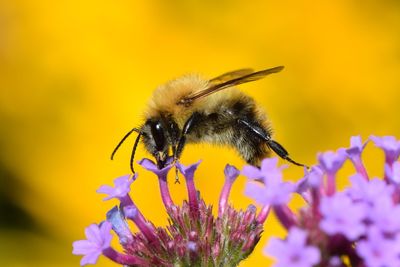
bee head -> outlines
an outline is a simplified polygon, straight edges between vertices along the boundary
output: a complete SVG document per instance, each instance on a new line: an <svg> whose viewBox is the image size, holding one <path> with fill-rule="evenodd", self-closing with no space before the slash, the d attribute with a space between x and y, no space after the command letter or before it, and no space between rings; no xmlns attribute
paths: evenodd
<svg viewBox="0 0 400 267"><path fill-rule="evenodd" d="M157 119L151 118L153 119L148 119L142 127L144 144L147 150L153 155L157 162L159 169L164 167L168 157L168 152L169 148L167 134L167 129L165 128L165 124L161 119Z"/></svg>

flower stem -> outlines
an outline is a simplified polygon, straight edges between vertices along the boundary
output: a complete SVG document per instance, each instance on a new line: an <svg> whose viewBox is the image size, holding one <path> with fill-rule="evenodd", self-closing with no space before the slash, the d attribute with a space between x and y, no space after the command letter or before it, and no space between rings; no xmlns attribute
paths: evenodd
<svg viewBox="0 0 400 267"><path fill-rule="evenodd" d="M293 226L298 224L295 215L289 208L287 205L278 205L273 207L276 215L280 221L283 226L287 229L289 229Z"/></svg>
<svg viewBox="0 0 400 267"><path fill-rule="evenodd" d="M326 190L326 194L329 196L333 195L336 191L336 187L335 174L332 174L328 173L327 176Z"/></svg>
<svg viewBox="0 0 400 267"><path fill-rule="evenodd" d="M228 203L228 200L233 183L232 182L230 179L226 179L222 190L220 195L219 202L219 208L218 213L219 217L222 217L224 213Z"/></svg>
<svg viewBox="0 0 400 267"><path fill-rule="evenodd" d="M128 265L132 265L149 266L147 262L147 261L144 260L138 257L132 255L128 255L117 252L117 251L110 247L108 247L102 251L102 254L113 261L118 263L121 264Z"/></svg>
<svg viewBox="0 0 400 267"><path fill-rule="evenodd" d="M172 206L174 205L169 190L167 181L167 177L159 177L159 184L162 200L167 210Z"/></svg>
<svg viewBox="0 0 400 267"><path fill-rule="evenodd" d="M120 203L120 209L123 210L125 206L126 207L134 207L136 210L137 215L140 219L144 221L146 220L145 218L138 208L129 195L124 196L126 197L120 198L119 197Z"/></svg>
<svg viewBox="0 0 400 267"><path fill-rule="evenodd" d="M137 208L133 206L129 206L124 208L124 212L125 216L133 221L142 233L150 243L158 243L158 239L154 228L147 221L142 219L139 215Z"/></svg>
<svg viewBox="0 0 400 267"><path fill-rule="evenodd" d="M197 190L196 190L193 178L189 179L186 179L186 185L188 193L189 203L189 207L192 212L197 213L199 208L199 205L197 195Z"/></svg>
<svg viewBox="0 0 400 267"><path fill-rule="evenodd" d="M369 177L364 165L360 157L356 157L358 158L352 159L353 164L355 167L356 171L362 175L366 180L369 180Z"/></svg>
<svg viewBox="0 0 400 267"><path fill-rule="evenodd" d="M263 224L266 220L270 212L271 208L271 206L269 205L265 205L261 210L256 219L257 222L261 224Z"/></svg>

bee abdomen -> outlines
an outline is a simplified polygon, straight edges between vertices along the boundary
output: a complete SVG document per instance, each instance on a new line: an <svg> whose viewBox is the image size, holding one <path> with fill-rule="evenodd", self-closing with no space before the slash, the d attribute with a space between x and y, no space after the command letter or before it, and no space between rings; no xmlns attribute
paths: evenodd
<svg viewBox="0 0 400 267"><path fill-rule="evenodd" d="M250 121L253 125L257 125L265 135L270 136L271 132L269 128L265 127L266 123L257 111L253 101L236 101L228 107L222 105L217 112L209 114L199 113L196 126L192 130L187 136L187 141L194 143L203 142L229 146L235 148L243 159L248 163L254 165L259 165L262 159L269 156L270 152L268 147L265 141L250 131L244 125L239 123L239 119Z"/></svg>
<svg viewBox="0 0 400 267"><path fill-rule="evenodd" d="M270 155L270 151L264 140L256 136L251 132L244 128L242 125L238 124L238 129L235 133L232 144L237 150L241 156L247 163L252 165L259 166L262 159Z"/></svg>

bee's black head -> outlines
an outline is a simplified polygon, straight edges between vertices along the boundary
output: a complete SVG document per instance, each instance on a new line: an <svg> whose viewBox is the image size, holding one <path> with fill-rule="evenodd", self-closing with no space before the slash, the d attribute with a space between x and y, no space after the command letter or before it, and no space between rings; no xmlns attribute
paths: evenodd
<svg viewBox="0 0 400 267"><path fill-rule="evenodd" d="M162 169L165 165L168 157L169 144L168 143L167 129L164 122L160 119L156 119L148 119L145 123L142 128L143 133L143 141L146 148L155 158L157 162L158 167Z"/></svg>

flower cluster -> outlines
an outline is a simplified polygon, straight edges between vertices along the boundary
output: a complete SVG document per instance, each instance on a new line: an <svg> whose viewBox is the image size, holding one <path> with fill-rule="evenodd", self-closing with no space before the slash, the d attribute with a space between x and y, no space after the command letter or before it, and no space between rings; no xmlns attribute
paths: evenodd
<svg viewBox="0 0 400 267"><path fill-rule="evenodd" d="M232 185L240 173L235 167L227 165L225 169L225 183L221 191L217 217L212 216L212 207L205 204L194 184L194 174L200 162L186 167L178 162L176 166L185 178L189 198L180 207L174 203L169 192L167 176L172 164L160 170L151 160L144 159L138 163L156 175L158 179L161 197L169 217L169 225L163 228L157 227L145 218L133 201L129 194L131 185L137 177L125 176L118 178L114 181L115 187L103 186L99 188L98 193L108 194L103 200L115 198L120 201L120 205L113 208L107 213L106 220L98 225L93 224L86 228L85 232L87 239L73 242L73 254L84 255L80 265L95 264L100 254L124 266L235 266L252 252L259 240L263 229L263 224L272 210L289 233L285 239L272 238L265 249L265 253L277 259L274 267L346 267L400 267L400 164L398 160L400 153L400 142L391 136L379 137L371 136L369 140L384 151L385 159L383 179L370 177L362 161L362 153L367 143L362 143L360 136L351 137L351 147L318 154L318 164L305 170L305 176L296 183L282 181L282 172L284 166L279 167L277 158L264 159L260 167L245 166L241 173L249 178L244 193L263 206L259 212L251 205L244 211L236 210L227 203ZM349 177L350 186L341 191L337 190L336 176L346 160L350 160L356 170L355 174ZM296 213L287 206L293 194L300 194L307 204ZM110 246L112 237L111 230L117 235L124 252L119 252ZM139 230L136 234L130 230L127 220L133 221Z"/></svg>
<svg viewBox="0 0 400 267"><path fill-rule="evenodd" d="M282 168L277 167L277 159L265 159L260 169L247 165L243 170L243 174L250 178L245 193L263 206L270 205L283 225L289 231L285 240L272 238L265 249L266 253L276 259L275 267L309 267L316 266L339 267L349 266L358 267L400 267L400 163L398 159L400 152L400 142L391 136L379 137L371 136L370 140L385 153L384 177L382 179L369 177L362 160L361 155L367 143L362 143L360 136L351 137L351 144L350 148L318 154L319 164L305 171L305 177L296 183L282 182ZM346 160L350 160L355 167L356 173L349 178L352 185L340 192L336 187L336 177L338 171ZM301 194L307 205L295 213L287 205L289 200L293 193ZM262 184L253 181L262 180Z"/></svg>
<svg viewBox="0 0 400 267"><path fill-rule="evenodd" d="M86 228L85 232L87 240L80 240L73 243L73 254L83 255L80 265L95 264L100 254L119 264L126 266L235 266L252 252L259 240L263 229L262 225L267 217L270 205L264 206L258 214L255 207L251 205L244 211L235 209L227 203L232 185L240 173L235 167L227 165L225 169L225 182L220 195L218 216L214 217L212 213L212 207L206 205L199 195L194 183L194 173L200 162L186 167L178 162L176 166L185 178L188 195L188 201L184 201L181 207L175 204L170 196L167 180L167 175L172 166L172 164L160 170L151 160L143 159L138 163L146 169L154 173L158 178L161 197L169 217L169 225L163 228L157 227L145 218L129 195L131 185L137 177L125 176L118 178L114 181L114 187L108 186L101 186L97 192L108 195L103 200L119 199L120 205L113 208L107 213L106 220L98 225L93 224ZM112 237L111 228L118 237L124 252L119 252L110 246ZM140 231L133 233L129 228L127 220L132 220Z"/></svg>

